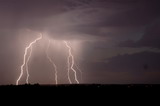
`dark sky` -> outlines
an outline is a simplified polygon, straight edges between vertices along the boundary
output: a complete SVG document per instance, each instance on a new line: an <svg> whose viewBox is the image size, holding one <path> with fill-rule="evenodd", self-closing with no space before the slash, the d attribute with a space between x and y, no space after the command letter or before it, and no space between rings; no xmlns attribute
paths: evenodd
<svg viewBox="0 0 160 106"><path fill-rule="evenodd" d="M49 53L54 58L59 69L59 77L58 79L60 83L69 83L66 79L66 68L65 64L66 52L64 46L61 42L64 40L70 41L73 48L76 61L83 73L82 80L78 74L78 78L81 83L101 83L106 84L125 83L160 83L160 9L160 0L0 0L0 77L0 84L15 84L20 72L20 67L23 61L23 56L25 48L33 40L38 37L38 33L44 33L45 38L34 46L32 57L29 64L30 78L30 83L54 84L53 67L47 60L45 52L47 42L46 37L52 40L56 40L57 43L50 48ZM24 75L21 82L23 84L26 76Z"/></svg>

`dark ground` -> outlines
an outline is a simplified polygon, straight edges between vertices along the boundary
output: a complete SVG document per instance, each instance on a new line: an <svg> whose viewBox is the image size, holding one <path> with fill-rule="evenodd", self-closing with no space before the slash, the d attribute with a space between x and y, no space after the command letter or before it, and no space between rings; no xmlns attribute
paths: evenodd
<svg viewBox="0 0 160 106"><path fill-rule="evenodd" d="M29 84L26 84L22 85L17 85L19 86L13 85L1 85L0 88L18 88L16 89L21 88L46 88L59 89L63 88L65 89L69 89L67 88L71 89L74 88L72 89L82 88L86 89L90 88L97 89L114 89L112 88L121 89L121 88L124 89L139 88L160 88L160 84L68 84L52 85L46 85L32 84L33 85Z"/></svg>
<svg viewBox="0 0 160 106"><path fill-rule="evenodd" d="M1 85L0 88L0 93L1 97L2 97L6 96L6 100L9 98L14 98L18 97L20 99L25 100L24 98L31 100L31 97L33 101L36 98L41 98L37 101L40 102L44 100L42 99L51 99L51 101L55 100L67 100L68 98L68 101L78 100L82 100L87 101L91 98L93 98L94 99L90 101L92 102L96 101L98 99L102 100L108 98L114 100L117 98L118 100L124 97L128 99L129 99L134 96L134 100L138 98L141 100L143 97L150 98L156 97L160 95L159 90L160 92L160 84L123 84L125 85L119 84L78 84L80 85L76 84L69 85L71 84L55 85L41 85L37 84L29 85L31 84L27 84L23 85L17 85L19 86L13 85ZM148 96L151 95L153 96Z"/></svg>

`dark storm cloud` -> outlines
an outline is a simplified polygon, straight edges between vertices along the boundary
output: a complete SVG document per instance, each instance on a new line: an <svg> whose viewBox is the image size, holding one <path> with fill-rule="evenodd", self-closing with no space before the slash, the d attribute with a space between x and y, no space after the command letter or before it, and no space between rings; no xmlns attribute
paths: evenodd
<svg viewBox="0 0 160 106"><path fill-rule="evenodd" d="M124 47L149 47L156 48L160 48L160 42L159 44L160 38L160 29L159 31L160 25L160 20L157 21L153 23L149 26L146 28L145 32L140 40L139 40L135 42L132 40L128 40L120 43L119 46Z"/></svg>
<svg viewBox="0 0 160 106"><path fill-rule="evenodd" d="M108 82L106 81L110 80L112 81L108 83L145 83L160 83L160 77L159 79L160 71L160 65L159 67L160 59L160 55L159 53L145 52L140 52L142 53L138 53L130 55L119 55L112 58L108 60L107 58L107 61L109 62L85 62L84 66L86 69L87 70L93 70L88 73L90 73L94 76L91 77L95 77L99 78L94 82ZM124 78L123 80L123 77L126 77L129 76L128 78ZM113 77L115 78L112 78Z"/></svg>
<svg viewBox="0 0 160 106"><path fill-rule="evenodd" d="M153 25L151 27L147 28L146 32L143 36L142 39L140 39L137 43L137 45L142 46L146 46L151 47L160 48L160 44L159 39L160 41L160 35L159 37L160 33L160 29L159 31L160 25L160 20L155 23L153 23Z"/></svg>
<svg viewBox="0 0 160 106"><path fill-rule="evenodd" d="M141 1L143 2L135 1L126 2L109 1L101 2L95 1L90 3L90 4L86 6L87 5L81 5L80 7L74 8L74 10L69 11L62 15L62 17L66 17L59 22L64 22L63 28L61 25L60 25L57 31L61 33L65 28L64 33L68 33L68 35L80 36L84 36L84 38L87 38L86 34L87 35L91 36L88 38L91 39L95 37L99 37L100 38L95 40L108 39L110 39L114 41L123 41L127 39L139 40L142 36L147 25L151 23L160 16L159 12L160 8L159 7L156 3L158 3L159 2L155 2ZM54 28L52 31L53 31L54 34Z"/></svg>
<svg viewBox="0 0 160 106"><path fill-rule="evenodd" d="M61 13L62 10L63 12L63 7L62 8L58 8L62 6L61 5L58 1L53 0L49 0L46 2L43 0L34 0L30 1L22 0L1 0L0 3L1 22L1 27L12 28L41 28L45 27L40 25L44 25L44 20L45 18L50 16L54 14ZM62 4L63 5L63 1Z"/></svg>
<svg viewBox="0 0 160 106"><path fill-rule="evenodd" d="M142 53L138 53L131 55L120 55L112 58L108 60L109 62L106 67L108 67L107 71L108 70L121 71L131 71L136 73L138 71L160 71L159 68L160 70L159 62L160 62L159 58L160 60L160 55L159 53L145 52L140 52ZM148 69L144 69L146 68L143 66L148 65ZM115 64L116 68L112 66L114 66ZM120 70L115 69L117 68Z"/></svg>
<svg viewBox="0 0 160 106"><path fill-rule="evenodd" d="M36 30L40 32L45 32L54 37L58 39L63 39L63 38L67 39L67 37L77 39L94 39L98 40L110 38L114 41L122 41L127 39L131 39L136 40L140 38L147 24L151 23L155 19L159 17L159 11L160 9L158 3L160 2L157 0L150 2L150 0L140 0L142 1L134 0L130 0L128 1L124 0L120 1L116 0L88 0L90 1L82 0L45 0L47 1L41 0L26 1L20 0L14 0L8 1L2 0L0 4L0 12L2 16L0 20L1 24L1 28L13 28L17 29L26 28L33 30Z"/></svg>

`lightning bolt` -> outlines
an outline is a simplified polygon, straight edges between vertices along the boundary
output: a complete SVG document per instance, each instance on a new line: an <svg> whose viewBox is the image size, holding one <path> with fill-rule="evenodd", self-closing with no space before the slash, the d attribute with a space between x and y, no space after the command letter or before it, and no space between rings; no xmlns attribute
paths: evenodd
<svg viewBox="0 0 160 106"><path fill-rule="evenodd" d="M82 74L83 74L81 69L79 67L78 63L76 62L75 61L74 65L76 69L80 72L81 76L81 81L82 79ZM69 41L68 43L71 45L71 43Z"/></svg>
<svg viewBox="0 0 160 106"><path fill-rule="evenodd" d="M53 60L51 59L48 53L48 52L50 45L50 39L48 45L46 52L46 55L48 59L53 66L55 71L55 81L57 86L58 82L58 78L57 74L58 72L57 71L57 67Z"/></svg>
<svg viewBox="0 0 160 106"><path fill-rule="evenodd" d="M74 68L75 63L73 54L72 54L71 50L72 50L67 41L63 41L66 46L68 49L68 54L69 52L68 59L68 77L70 84L72 83L70 79L70 75L69 74L71 69L74 73L75 80L79 85L79 82L77 78L77 73L75 69ZM71 58L71 62L70 64L70 60Z"/></svg>
<svg viewBox="0 0 160 106"><path fill-rule="evenodd" d="M32 46L33 45L38 41L42 39L42 34L40 32L40 37L39 37L29 44L25 49L25 51L23 59L23 64L21 66L21 71L20 75L17 80L16 83L16 85L18 85L21 78L22 78L24 70L24 67L26 63L26 57L28 53L28 48L29 50ZM29 73L28 72L28 74L29 74Z"/></svg>
<svg viewBox="0 0 160 106"><path fill-rule="evenodd" d="M26 68L27 76L26 81L27 85L29 83L28 79L29 81L29 74L28 67L28 63L30 59L32 52L32 45L30 48L30 53L26 62Z"/></svg>
<svg viewBox="0 0 160 106"><path fill-rule="evenodd" d="M82 70L79 68L77 64L75 64L75 66L80 73L81 75L81 82L83 78L82 79L83 74Z"/></svg>

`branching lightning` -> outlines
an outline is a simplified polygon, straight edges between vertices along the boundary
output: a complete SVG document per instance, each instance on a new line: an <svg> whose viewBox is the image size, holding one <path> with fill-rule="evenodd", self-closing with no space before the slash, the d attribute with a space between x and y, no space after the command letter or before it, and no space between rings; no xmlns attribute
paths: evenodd
<svg viewBox="0 0 160 106"><path fill-rule="evenodd" d="M80 73L81 75L81 82L83 78L82 79L83 74L81 69L80 69L76 63L75 62L75 66Z"/></svg>
<svg viewBox="0 0 160 106"><path fill-rule="evenodd" d="M72 83L70 79L70 75L69 74L70 74L70 70L72 70L74 73L75 80L77 83L78 85L79 83L79 82L77 78L77 73L75 69L74 68L75 63L74 58L74 57L71 50L72 50L70 46L67 41L63 41L66 46L68 49L68 54L69 52L68 56L68 78L70 83ZM71 60L71 64L70 62Z"/></svg>
<svg viewBox="0 0 160 106"><path fill-rule="evenodd" d="M16 85L18 85L21 78L22 78L24 70L24 66L26 65L26 57L28 53L28 51L32 46L33 45L38 41L42 39L42 34L40 32L40 37L39 37L29 44L25 49L25 51L23 59L23 64L21 66L21 71L20 75L17 80L16 83ZM29 74L29 73L28 72L28 74Z"/></svg>
<svg viewBox="0 0 160 106"><path fill-rule="evenodd" d="M58 72L57 71L57 67L53 60L51 59L48 53L48 52L50 45L50 40L49 40L46 52L46 55L48 59L53 66L55 71L55 81L57 86L58 82L58 78L57 74Z"/></svg>
<svg viewBox="0 0 160 106"><path fill-rule="evenodd" d="M81 79L82 81L82 72L78 66L75 61L75 57L72 50L71 43L69 41L65 41L65 40L61 42L67 49L66 48L67 56L67 74L68 80L70 84L75 83L79 84L79 79L78 81L79 76L78 78L77 76L79 72L81 75ZM40 37L36 38L34 41L30 42L28 46L26 46L23 57L23 62L21 66L20 67L20 75L19 75L17 80L16 81L16 85L19 85L20 79L21 81L23 74L24 76L24 71L26 71L26 82L28 85L29 81L29 76L30 78L29 69L29 64L28 64L31 58L33 50L33 46L40 40L42 39L42 35L40 32ZM49 54L49 49L51 45L51 41L49 40L48 39L48 44L46 50L46 56L48 60L52 65L54 70L54 79L56 86L58 83L58 73L57 68L58 70L56 63L55 65L55 60L53 60ZM72 73L73 77L70 76L71 72L74 72Z"/></svg>

